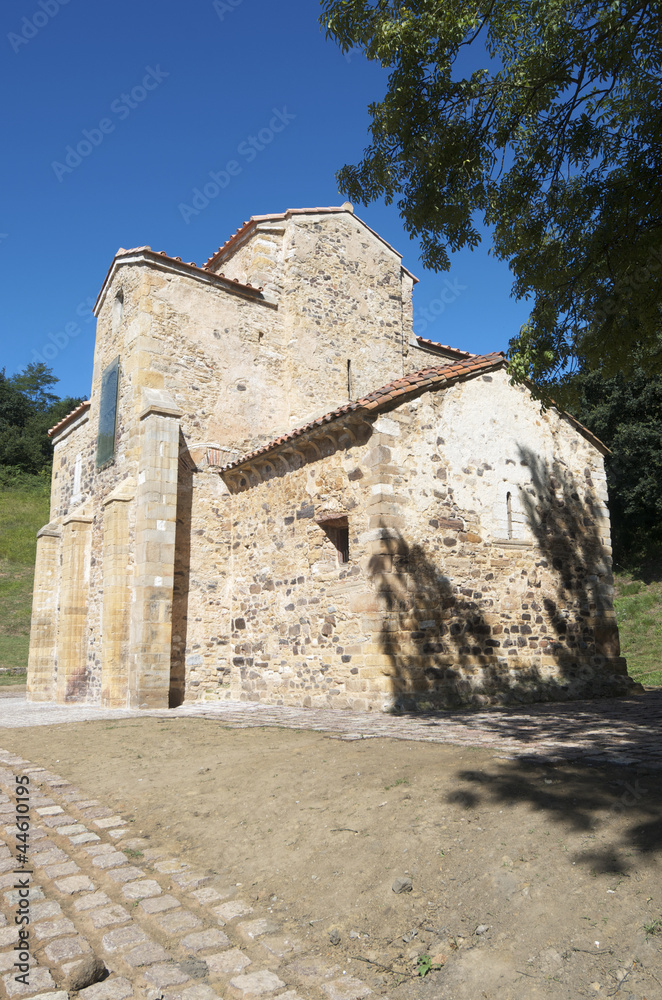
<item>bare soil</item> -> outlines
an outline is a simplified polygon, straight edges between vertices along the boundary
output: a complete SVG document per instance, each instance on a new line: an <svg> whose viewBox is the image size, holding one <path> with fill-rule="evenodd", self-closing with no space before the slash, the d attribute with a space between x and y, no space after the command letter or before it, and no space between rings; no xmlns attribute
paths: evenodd
<svg viewBox="0 0 662 1000"><path fill-rule="evenodd" d="M659 771L526 763L491 750L373 738L350 741L314 731L228 728L211 719L146 719L96 722L0 731L0 744L58 772L134 821L134 834L235 886L301 940L311 961L334 964L368 982L376 993L397 1000L462 1000L614 996L651 1000L662 997L662 881L660 873L662 790ZM413 891L396 894L391 887L397 878L412 878ZM421 977L428 959L437 967Z"/></svg>

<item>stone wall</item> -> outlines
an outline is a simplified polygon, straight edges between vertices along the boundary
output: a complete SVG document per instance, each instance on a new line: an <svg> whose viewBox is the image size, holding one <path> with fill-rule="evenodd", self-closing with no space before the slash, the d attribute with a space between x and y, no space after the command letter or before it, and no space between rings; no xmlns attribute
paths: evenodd
<svg viewBox="0 0 662 1000"><path fill-rule="evenodd" d="M502 370L422 397L298 447L281 447L271 466L245 466L238 476L222 478L208 466L209 453L220 466L435 359L410 349L413 280L396 252L346 209L323 213L294 211L249 227L207 271L143 248L118 252L97 304L98 322L90 405L56 432L50 519L39 538L28 690L32 698L162 707L193 698L237 697L359 707L517 697L540 697L614 688L613 671L623 670L611 602L609 530L604 472L596 447L553 410L542 415L527 393L510 387ZM102 373L119 356L120 372L115 456L105 468L95 469ZM337 547L342 517L349 532L350 560L339 565Z"/></svg>
<svg viewBox="0 0 662 1000"><path fill-rule="evenodd" d="M288 212L280 224L265 220L252 229L213 264L213 268L232 278L263 286L278 301L283 333L282 349L287 357L288 381L284 386L289 408L287 426L274 426L274 435L323 414L351 398L356 399L410 370L409 344L412 334L412 277L401 265L401 257L348 210L325 215Z"/></svg>
<svg viewBox="0 0 662 1000"><path fill-rule="evenodd" d="M626 690L625 665L620 657L614 613L605 479L601 453L553 409L543 414L526 390L510 387L506 373L499 371L437 392L430 392L370 422L365 442L328 448L328 454L290 454L287 468L277 459L259 475L249 466L243 480L233 475L221 496L210 484L211 473L199 478L196 518L206 550L214 552L215 577L206 579L197 563L195 624L189 626L186 698L228 696L300 704L363 708L430 706L572 697ZM345 515L349 529L350 561L341 566L325 522ZM223 636L231 616L231 687L218 688L217 671L227 669L226 651L209 637Z"/></svg>
<svg viewBox="0 0 662 1000"><path fill-rule="evenodd" d="M87 500L92 495L94 488L94 461L96 441L92 436L89 418L89 410L62 432L56 439L54 448L50 510L52 520L63 518Z"/></svg>

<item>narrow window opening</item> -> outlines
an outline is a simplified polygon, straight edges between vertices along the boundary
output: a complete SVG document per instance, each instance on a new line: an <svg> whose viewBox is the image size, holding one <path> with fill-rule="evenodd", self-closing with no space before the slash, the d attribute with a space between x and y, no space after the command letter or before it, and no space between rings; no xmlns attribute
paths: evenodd
<svg viewBox="0 0 662 1000"><path fill-rule="evenodd" d="M340 566L349 563L349 529L346 517L340 517L324 521L318 522L327 537L333 545L336 551L337 562Z"/></svg>
<svg viewBox="0 0 662 1000"><path fill-rule="evenodd" d="M513 530L512 507L512 496L510 492L507 492L506 497L507 525L508 539L513 539Z"/></svg>
<svg viewBox="0 0 662 1000"><path fill-rule="evenodd" d="M352 379L351 364L351 360L347 359L347 384L348 400L351 401L352 399Z"/></svg>
<svg viewBox="0 0 662 1000"><path fill-rule="evenodd" d="M338 564L347 564L349 561L349 530L347 525L339 525L324 527L327 535L333 543L336 549L337 555Z"/></svg>
<svg viewBox="0 0 662 1000"><path fill-rule="evenodd" d="M116 295L113 303L112 312L112 323L113 331L116 332L119 327L123 317L124 297L123 291L121 288Z"/></svg>

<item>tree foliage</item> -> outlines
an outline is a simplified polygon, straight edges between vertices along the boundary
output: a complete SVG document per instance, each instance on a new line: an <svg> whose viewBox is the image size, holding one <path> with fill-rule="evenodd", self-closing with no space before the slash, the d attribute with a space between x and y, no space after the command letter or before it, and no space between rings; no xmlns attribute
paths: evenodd
<svg viewBox="0 0 662 1000"><path fill-rule="evenodd" d="M598 372L581 371L572 379L572 387L576 395L576 404L572 407L574 414L612 450L606 461L614 548L616 560L625 565L643 559L654 550L662 550L662 376L648 374L643 367L636 367L628 378L621 373L606 379Z"/></svg>
<svg viewBox="0 0 662 1000"><path fill-rule="evenodd" d="M661 3L649 0L404 0L322 0L321 24L344 51L355 46L390 70L385 98L371 105L371 141L359 165L345 165L337 175L341 190L356 203L396 199L407 230L421 240L424 265L439 270L449 268L449 251L479 244L478 216L493 230L493 254L511 264L514 295L533 299L529 322L511 344L511 371L517 379L531 378L544 390L581 358L607 375L630 368L634 347L653 346L659 329L662 294L662 75ZM662 369L662 352L648 352L648 365Z"/></svg>
<svg viewBox="0 0 662 1000"><path fill-rule="evenodd" d="M12 376L6 376L4 369L0 372L0 468L4 469L3 482L16 473L27 473L32 474L49 472L52 461L52 450L47 431L82 401L71 397L60 398L49 390L58 380L49 368L41 363L31 363L23 371Z"/></svg>

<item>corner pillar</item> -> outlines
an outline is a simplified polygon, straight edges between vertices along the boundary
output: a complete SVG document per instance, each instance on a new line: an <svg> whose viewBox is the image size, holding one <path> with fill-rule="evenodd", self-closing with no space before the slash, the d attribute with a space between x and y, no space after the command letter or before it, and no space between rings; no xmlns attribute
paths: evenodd
<svg viewBox="0 0 662 1000"><path fill-rule="evenodd" d="M37 545L31 623L29 657L27 677L27 700L32 701L54 701L56 690L57 650L57 630L60 576L60 558L62 535L60 528L54 524L46 524L37 534Z"/></svg>
<svg viewBox="0 0 662 1000"><path fill-rule="evenodd" d="M101 704L106 707L118 708L127 707L129 696L130 627L132 568L130 529L130 514L132 502L135 497L136 480L130 479L121 483L104 501L103 542L103 580Z"/></svg>
<svg viewBox="0 0 662 1000"><path fill-rule="evenodd" d="M180 411L166 391L144 389L143 406L140 416L140 447L139 470L136 494L135 560L133 598L131 615L128 702L131 708L168 708L169 702L171 656L172 610L174 574Z"/></svg>
<svg viewBox="0 0 662 1000"><path fill-rule="evenodd" d="M90 548L92 516L81 511L69 515L63 522L61 601L57 645L57 666L56 699L58 703L83 701L86 695L87 638L86 632L89 595Z"/></svg>

